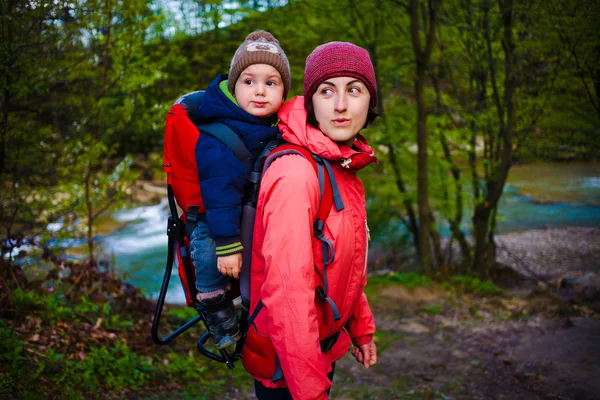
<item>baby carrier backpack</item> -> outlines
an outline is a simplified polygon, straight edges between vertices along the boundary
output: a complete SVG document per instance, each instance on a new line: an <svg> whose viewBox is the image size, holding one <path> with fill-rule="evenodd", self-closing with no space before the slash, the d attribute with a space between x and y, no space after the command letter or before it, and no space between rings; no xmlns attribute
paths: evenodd
<svg viewBox="0 0 600 400"><path fill-rule="evenodd" d="M310 153L306 148L288 143L279 138L268 143L256 159L252 159L251 154L237 134L224 124L216 123L201 125L197 124L199 108L203 101L204 91L196 91L180 97L171 108L166 117L163 168L167 175L167 191L170 214L167 224L168 246L167 262L155 313L151 333L153 342L164 346L201 320L207 328L206 315L196 298L195 271L189 249L189 238L200 213L204 212L195 156L195 147L200 134L211 135L226 145L243 162L252 167L243 205L241 229L241 238L244 249L242 255L243 264L238 287L232 288L232 293L241 295L242 311L239 320L242 336L231 353L224 349L219 350L219 354L213 353L205 347L210 335L209 331L200 337L197 343L198 350L208 358L226 364L230 369L234 367L234 362L240 359L248 328L262 307L262 301L256 308L253 315L249 317L252 238L256 208L262 175L276 158L288 154L299 154L311 163L319 180L320 192L320 205L314 227L315 236L322 242L323 256L326 266L335 258L332 243L326 239L323 233L325 221L333 203L338 211L344 208L329 161ZM161 338L158 331L173 265L176 266L185 296L187 306L195 308L199 315L183 324L169 334ZM335 317L340 318L336 306L327 296L327 279L324 270L324 286L318 288L318 295L331 306ZM178 207L183 211L179 216Z"/></svg>

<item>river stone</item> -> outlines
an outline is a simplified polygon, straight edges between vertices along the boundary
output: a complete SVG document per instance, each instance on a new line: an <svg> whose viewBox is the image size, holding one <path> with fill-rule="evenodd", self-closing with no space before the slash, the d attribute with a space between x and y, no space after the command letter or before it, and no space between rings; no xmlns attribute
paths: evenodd
<svg viewBox="0 0 600 400"><path fill-rule="evenodd" d="M580 276L574 277L564 277L561 281L561 289L568 289L576 296L586 300L593 300L600 299L600 273L589 272Z"/></svg>
<svg viewBox="0 0 600 400"><path fill-rule="evenodd" d="M408 333L421 334L426 333L430 333L431 329L424 325L420 323L414 321L410 321L410 322L399 324L397 328L399 330Z"/></svg>

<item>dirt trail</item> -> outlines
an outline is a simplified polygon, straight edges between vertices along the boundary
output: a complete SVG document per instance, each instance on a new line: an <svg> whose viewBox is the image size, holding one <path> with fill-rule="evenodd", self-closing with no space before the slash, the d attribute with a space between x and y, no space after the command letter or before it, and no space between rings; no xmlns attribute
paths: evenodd
<svg viewBox="0 0 600 400"><path fill-rule="evenodd" d="M349 356L338 362L332 399L570 399L597 399L600 392L600 365L597 361L600 356L600 320L594 317L552 318L540 315L505 321L506 315L493 315L493 310L464 314L473 304L469 304L465 310L444 312L438 315L396 316L379 308L375 316L379 322L380 352L378 366L366 370ZM529 308L528 303L517 304Z"/></svg>
<svg viewBox="0 0 600 400"><path fill-rule="evenodd" d="M510 233L499 238L499 260L523 275L540 279L553 293L526 297L536 285L530 281L510 291L514 296L484 298L454 294L435 289L387 287L372 301L378 329L380 355L377 367L366 370L348 356L338 362L332 399L566 399L583 400L600 399L600 308L597 301L589 307L574 301L573 293L559 290L561 279L591 273L600 274L600 229L572 227Z"/></svg>

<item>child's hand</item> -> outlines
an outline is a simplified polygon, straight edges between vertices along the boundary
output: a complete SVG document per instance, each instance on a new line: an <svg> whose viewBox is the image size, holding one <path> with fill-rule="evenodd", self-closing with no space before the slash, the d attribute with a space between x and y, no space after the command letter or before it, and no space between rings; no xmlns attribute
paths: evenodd
<svg viewBox="0 0 600 400"><path fill-rule="evenodd" d="M240 253L224 256L219 256L217 259L217 264L218 270L221 274L239 279L239 274L241 270L242 264L242 254Z"/></svg>

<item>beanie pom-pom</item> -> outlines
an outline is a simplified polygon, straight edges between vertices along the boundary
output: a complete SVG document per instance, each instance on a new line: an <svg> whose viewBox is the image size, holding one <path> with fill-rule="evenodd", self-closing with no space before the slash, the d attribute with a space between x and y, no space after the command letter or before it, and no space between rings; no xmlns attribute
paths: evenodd
<svg viewBox="0 0 600 400"><path fill-rule="evenodd" d="M269 42L279 43L279 41L270 33L266 31L262 30L259 30L252 32L246 37L245 41L255 41L262 38Z"/></svg>

